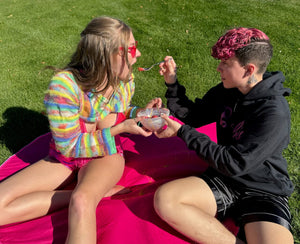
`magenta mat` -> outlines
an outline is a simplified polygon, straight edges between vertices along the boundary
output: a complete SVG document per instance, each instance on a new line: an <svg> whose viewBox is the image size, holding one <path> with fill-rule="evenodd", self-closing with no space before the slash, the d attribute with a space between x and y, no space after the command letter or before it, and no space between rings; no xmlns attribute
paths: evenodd
<svg viewBox="0 0 300 244"><path fill-rule="evenodd" d="M158 139L154 135L147 138L139 136L123 134L121 138L123 145L126 162L125 170L119 184L129 188L130 192L125 194L104 198L99 204L97 208L97 235L98 243L111 244L166 244L193 243L173 229L158 217L153 208L153 196L155 191L159 185L170 180L200 173L206 169L207 165L192 151L188 150L186 146L182 140L178 138ZM66 208L40 218L25 222L8 225L4 226L0 226L0 243L3 244L45 244L49 243L58 244L64 243L67 233L67 228L68 210ZM19 170L37 161L47 155L50 137L50 133L39 137L7 160L0 168L0 181ZM212 140L216 141L215 124L211 124L197 129L199 131L208 135ZM237 233L237 228L229 218L224 223L233 233Z"/></svg>

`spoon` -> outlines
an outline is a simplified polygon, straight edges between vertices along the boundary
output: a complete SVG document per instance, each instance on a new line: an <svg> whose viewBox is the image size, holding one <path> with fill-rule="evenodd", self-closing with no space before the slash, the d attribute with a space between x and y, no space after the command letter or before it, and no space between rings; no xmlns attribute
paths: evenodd
<svg viewBox="0 0 300 244"><path fill-rule="evenodd" d="M147 68L145 68L139 67L138 70L141 71L149 71L155 66L165 62L166 61L161 61L159 62L154 64Z"/></svg>

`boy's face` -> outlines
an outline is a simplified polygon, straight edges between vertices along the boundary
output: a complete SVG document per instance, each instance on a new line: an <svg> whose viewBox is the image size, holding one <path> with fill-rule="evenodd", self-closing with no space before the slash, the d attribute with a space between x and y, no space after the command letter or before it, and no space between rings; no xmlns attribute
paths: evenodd
<svg viewBox="0 0 300 244"><path fill-rule="evenodd" d="M247 73L247 68L246 70L245 66L241 66L236 57L232 57L226 60L221 60L217 68L217 71L220 72L221 79L225 88L238 88L238 89L243 87L247 85L247 80L248 82L249 77Z"/></svg>

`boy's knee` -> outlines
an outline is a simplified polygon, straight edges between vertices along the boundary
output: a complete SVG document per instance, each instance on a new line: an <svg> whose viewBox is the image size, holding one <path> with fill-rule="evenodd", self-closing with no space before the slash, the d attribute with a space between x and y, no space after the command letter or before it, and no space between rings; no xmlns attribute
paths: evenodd
<svg viewBox="0 0 300 244"><path fill-rule="evenodd" d="M157 213L163 218L174 212L178 203L176 197L175 197L173 192L165 185L161 186L160 186L155 193L154 198L154 208Z"/></svg>

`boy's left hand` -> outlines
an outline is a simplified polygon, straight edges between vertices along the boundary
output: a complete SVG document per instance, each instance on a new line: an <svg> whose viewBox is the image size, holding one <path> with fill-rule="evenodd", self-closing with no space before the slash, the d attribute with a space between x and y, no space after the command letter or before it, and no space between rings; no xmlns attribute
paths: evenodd
<svg viewBox="0 0 300 244"><path fill-rule="evenodd" d="M166 138L173 137L177 136L177 133L180 128L182 125L179 123L173 120L166 115L164 114L162 114L161 117L162 118L166 121L167 127L168 128L164 129L154 132L155 135L159 138Z"/></svg>

